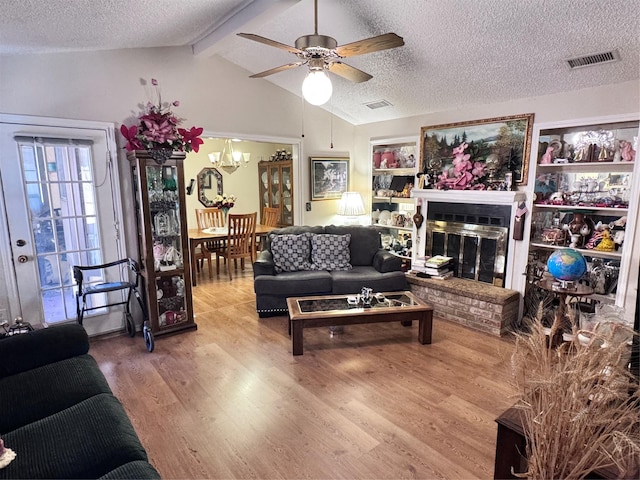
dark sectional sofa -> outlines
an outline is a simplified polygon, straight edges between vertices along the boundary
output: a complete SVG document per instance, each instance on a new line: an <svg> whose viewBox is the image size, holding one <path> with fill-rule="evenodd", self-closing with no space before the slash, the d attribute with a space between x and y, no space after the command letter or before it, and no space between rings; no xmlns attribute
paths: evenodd
<svg viewBox="0 0 640 480"><path fill-rule="evenodd" d="M112 393L95 360L88 353L90 344L83 326L72 324L58 326L0 339L0 435L6 446L16 453L16 458L6 467L0 470L0 479L32 478L80 478L129 479L160 478L159 474L148 461L147 455L121 403Z"/></svg>
<svg viewBox="0 0 640 480"><path fill-rule="evenodd" d="M260 318L287 313L286 297L331 294L342 294L359 293L363 287L370 287L376 292L408 290L408 285L405 274L401 271L402 262L400 258L381 248L381 239L379 230L372 226L297 226L274 229L267 237L264 248L253 265L254 281L254 290L256 294L256 308ZM273 235L299 235L304 233L313 234L350 235L349 254L351 269L345 270L315 270L308 268L295 271L277 272L272 249Z"/></svg>

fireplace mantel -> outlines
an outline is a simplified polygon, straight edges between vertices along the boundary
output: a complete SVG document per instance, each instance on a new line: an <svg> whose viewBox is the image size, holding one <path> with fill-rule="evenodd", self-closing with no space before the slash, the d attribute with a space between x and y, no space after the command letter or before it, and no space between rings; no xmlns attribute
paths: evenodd
<svg viewBox="0 0 640 480"><path fill-rule="evenodd" d="M411 197L423 199L430 201L461 203L490 204L510 205L517 202L524 201L527 193L519 191L500 191L466 190L447 190L425 189L417 189L413 188L411 192Z"/></svg>

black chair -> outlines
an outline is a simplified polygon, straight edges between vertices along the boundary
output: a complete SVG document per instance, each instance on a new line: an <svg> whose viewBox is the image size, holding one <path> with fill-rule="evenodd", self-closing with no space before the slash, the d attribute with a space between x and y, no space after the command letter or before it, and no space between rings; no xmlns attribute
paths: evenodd
<svg viewBox="0 0 640 480"><path fill-rule="evenodd" d="M130 302L133 294L141 307L144 319L142 330L146 346L149 352L153 352L154 344L153 336L149 326L147 309L138 289L141 276L137 261L127 258L99 265L85 266L73 266L73 274L78 288L76 294L77 322L82 325L85 312L112 306L125 305L126 328L129 336L134 337L136 333L136 327L130 312ZM85 283L84 272L94 270L100 270L117 267L123 268L125 264L129 275L120 274L121 278L128 276L129 280L124 280L90 284ZM87 307L87 296L95 294L104 294L116 291L127 291L126 300L97 306Z"/></svg>

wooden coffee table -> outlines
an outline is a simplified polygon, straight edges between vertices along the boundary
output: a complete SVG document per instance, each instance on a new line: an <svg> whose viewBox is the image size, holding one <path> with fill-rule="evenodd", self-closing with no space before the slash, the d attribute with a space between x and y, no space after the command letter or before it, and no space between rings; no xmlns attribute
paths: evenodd
<svg viewBox="0 0 640 480"><path fill-rule="evenodd" d="M400 322L405 326L410 326L413 320L419 320L419 328L418 339L421 344L430 344L432 336L432 322L433 308L425 303L410 292L388 292L382 293L388 301L380 302L374 298L369 306L359 304L354 306L348 303L347 298L353 295L332 295L301 297L291 297L287 299L287 303L289 314L289 332L292 338L292 355L303 355L303 328L349 325L384 322Z"/></svg>

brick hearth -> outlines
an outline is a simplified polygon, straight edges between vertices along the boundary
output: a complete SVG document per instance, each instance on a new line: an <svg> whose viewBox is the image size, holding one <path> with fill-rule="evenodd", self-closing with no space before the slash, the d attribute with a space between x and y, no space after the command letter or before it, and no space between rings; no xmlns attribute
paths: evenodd
<svg viewBox="0 0 640 480"><path fill-rule="evenodd" d="M493 286L488 284L454 277L444 280L421 278L412 275L408 275L411 291L417 296L434 307L434 317L458 323L473 329L500 336L509 331L511 326L517 321L520 295L518 291Z"/></svg>

